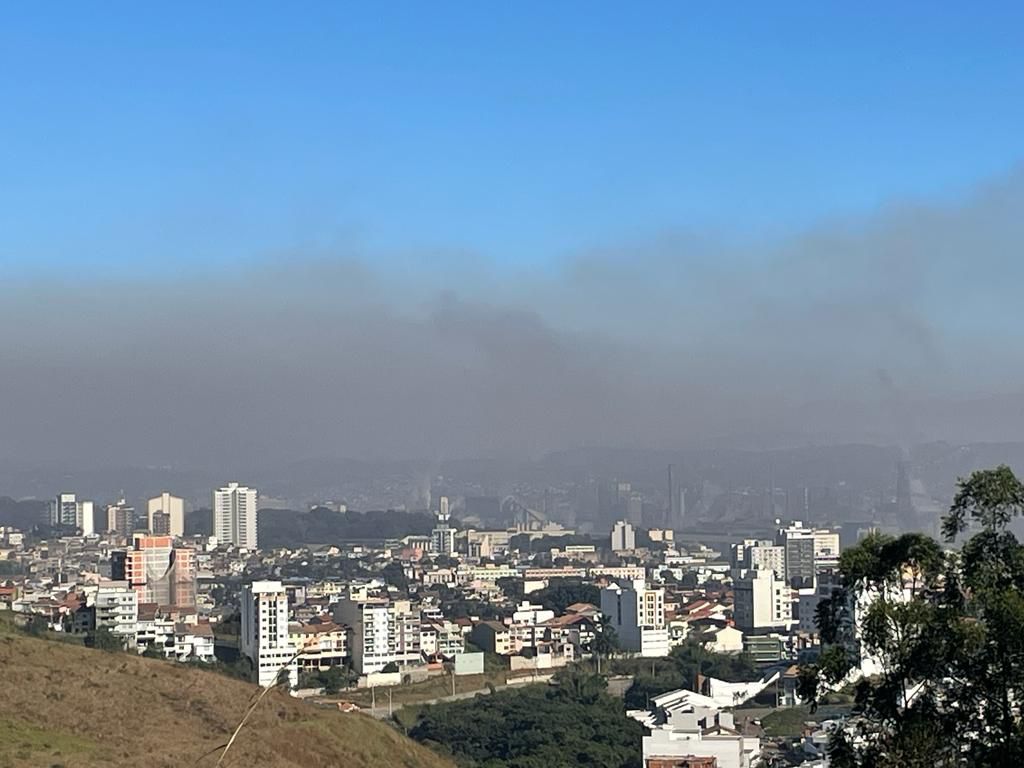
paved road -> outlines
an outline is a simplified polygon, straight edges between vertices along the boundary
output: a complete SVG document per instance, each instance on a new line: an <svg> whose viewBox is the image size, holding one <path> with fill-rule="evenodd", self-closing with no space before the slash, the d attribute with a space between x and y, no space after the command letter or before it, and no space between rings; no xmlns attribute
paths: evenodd
<svg viewBox="0 0 1024 768"><path fill-rule="evenodd" d="M455 694L431 699L411 702L392 702L391 713L405 706L414 705L430 705L444 702L471 699L480 694L486 694L490 692L489 688L485 687L469 691L460 691ZM633 681L633 676L613 676L608 679L608 693L621 699ZM362 711L379 719L384 719L390 716L387 698L387 689L383 690L377 693L376 708L365 707ZM547 682L552 675L547 674L532 678L523 678L515 679L510 683L494 685L494 690L499 690L510 687L519 687L529 684L537 684Z"/></svg>
<svg viewBox="0 0 1024 768"><path fill-rule="evenodd" d="M449 701L455 701L474 698L477 694L487 694L490 689L484 688L472 691L464 692L433 699L411 702L394 702L391 707L391 711L396 711L404 706L413 705L429 705ZM380 719L389 718L389 709L386 692L377 697L377 709L368 709L364 711ZM497 690L505 686L495 686Z"/></svg>
<svg viewBox="0 0 1024 768"><path fill-rule="evenodd" d="M490 692L488 686L470 691L463 691L436 698L411 702L392 702L391 711L393 712L405 706L414 705L429 705L443 702L470 699L480 694L486 694ZM550 672L534 677L528 677L514 678L511 682L493 685L495 691L510 687L519 687L530 684L539 684L547 682L551 677ZM387 696L387 690L385 689L377 694L375 710L367 707L363 711L379 719L390 717Z"/></svg>
<svg viewBox="0 0 1024 768"><path fill-rule="evenodd" d="M480 694L486 694L491 691L487 688L482 688L471 691L462 692L437 698L412 702L401 702L395 701L391 706L391 712L396 711L404 706L430 705L444 702L471 699ZM390 716L386 690L376 695L376 709L367 708L362 711L379 719L384 719ZM499 690L508 686L506 685L494 685L495 690Z"/></svg>

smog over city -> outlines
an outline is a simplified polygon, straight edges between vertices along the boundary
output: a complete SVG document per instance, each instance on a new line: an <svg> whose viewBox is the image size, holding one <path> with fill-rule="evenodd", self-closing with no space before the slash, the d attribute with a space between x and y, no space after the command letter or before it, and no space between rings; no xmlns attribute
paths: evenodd
<svg viewBox="0 0 1024 768"><path fill-rule="evenodd" d="M421 250L393 260L351 241L257 252L230 264L74 269L74 275L9 275L0 326L4 373L4 460L16 463L249 467L311 458L440 459L483 457L536 458L549 451L580 447L689 448L708 446L762 447L857 442L904 445L926 441L1011 441L1022 428L1021 356L1013 353L1013 336L1021 321L1016 253L1024 242L1024 175L1013 171L936 201L892 200L871 213L822 220L792 233L731 238L728 234L672 231L567 251L545 266L496 263L485 251Z"/></svg>

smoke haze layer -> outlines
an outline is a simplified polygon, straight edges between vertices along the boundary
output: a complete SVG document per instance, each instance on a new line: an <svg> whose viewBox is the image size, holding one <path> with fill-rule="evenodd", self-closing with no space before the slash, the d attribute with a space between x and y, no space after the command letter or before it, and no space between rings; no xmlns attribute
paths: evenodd
<svg viewBox="0 0 1024 768"><path fill-rule="evenodd" d="M498 266L474 253L378 254L345 243L260 256L244 267L218 266L182 274L79 275L73 280L27 275L7 278L0 313L0 459L20 466L40 462L240 466L318 456L411 457L532 456L558 448L587 445L678 447L727 442L762 446L821 441L1018 440L1024 423L1021 355L1016 341L1024 316L1018 296L1024 243L1024 174L1015 173L953 204L894 206L864 220L831 222L787 239L742 243L689 233L668 233L571 254L556 268Z"/></svg>

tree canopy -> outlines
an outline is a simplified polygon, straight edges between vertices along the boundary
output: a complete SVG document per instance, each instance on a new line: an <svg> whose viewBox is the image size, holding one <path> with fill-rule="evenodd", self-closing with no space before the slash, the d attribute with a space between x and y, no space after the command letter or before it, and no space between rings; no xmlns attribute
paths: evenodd
<svg viewBox="0 0 1024 768"><path fill-rule="evenodd" d="M270 509L260 510L258 520L260 545L268 548L326 544L336 544L353 540L370 540L401 537L412 534L427 535L435 523L433 516L425 513L414 513L396 510L339 513L323 508L317 508L308 512Z"/></svg>
<svg viewBox="0 0 1024 768"><path fill-rule="evenodd" d="M837 768L860 766L917 766L1010 765L1024 758L1024 732L1020 708L1024 693L1024 549L1007 527L1024 508L1024 487L1006 465L993 469L976 472L961 483L941 529L948 544L969 533L960 551L944 551L939 542L918 533L895 537L872 535L840 556L840 586L819 607L817 616L823 647L819 660L801 669L800 692L813 703L830 690L852 684L855 694L855 713L831 738L831 764Z"/></svg>
<svg viewBox="0 0 1024 768"><path fill-rule="evenodd" d="M640 768L643 727L625 715L623 704L606 693L604 679L573 668L559 673L556 686L533 686L478 696L471 700L451 702L425 707L409 734L414 739L451 754L462 768L556 768L587 765L596 768Z"/></svg>
<svg viewBox="0 0 1024 768"><path fill-rule="evenodd" d="M559 578L550 580L549 585L524 597L533 603L541 605L546 609L552 610L558 615L564 614L568 606L578 603L600 604L600 589L593 584L585 583L578 579Z"/></svg>
<svg viewBox="0 0 1024 768"><path fill-rule="evenodd" d="M634 681L626 693L625 701L628 708L646 708L650 698L666 692L683 688L694 690L699 676L713 677L731 682L746 682L759 679L760 675L751 658L745 654L722 654L706 650L700 643L691 640L673 648L667 658L658 660L644 659L616 660L613 664L615 671L634 675Z"/></svg>

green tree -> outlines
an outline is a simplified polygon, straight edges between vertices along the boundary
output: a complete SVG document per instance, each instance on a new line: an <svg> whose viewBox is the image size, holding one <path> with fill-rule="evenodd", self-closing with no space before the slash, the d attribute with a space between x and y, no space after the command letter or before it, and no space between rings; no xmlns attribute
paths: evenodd
<svg viewBox="0 0 1024 768"><path fill-rule="evenodd" d="M524 583L522 578L506 577L502 577L497 580L496 584L508 600L514 603L520 602L524 596Z"/></svg>
<svg viewBox="0 0 1024 768"><path fill-rule="evenodd" d="M124 645L122 640L105 627L100 627L91 633L88 639L88 645L96 649L111 652L118 652L124 650Z"/></svg>
<svg viewBox="0 0 1024 768"><path fill-rule="evenodd" d="M555 611L556 615L564 614L568 606L578 603L586 603L597 605L600 601L600 591L595 585L582 582L578 579L560 579L551 579L548 586L529 595L530 601L540 605L547 609Z"/></svg>
<svg viewBox="0 0 1024 768"><path fill-rule="evenodd" d="M412 738L453 755L459 765L483 768L566 768L578 766L597 768L639 768L641 763L643 727L626 716L622 703L601 690L604 682L580 670L564 670L558 674L558 686L530 686L478 696L471 700L451 702L424 707L409 734Z"/></svg>
<svg viewBox="0 0 1024 768"><path fill-rule="evenodd" d="M977 472L961 482L942 530L948 543L970 533L959 552L945 552L936 541L916 533L894 538L874 534L840 557L841 587L819 606L817 617L824 647L817 663L801 668L800 693L814 704L828 691L854 680L856 714L831 739L831 764L837 768L860 766L894 766L1012 765L1024 758L1024 735L1020 707L1024 693L1024 550L1007 527L1024 509L1024 487L1007 466Z"/></svg>
<svg viewBox="0 0 1024 768"><path fill-rule="evenodd" d="M337 695L340 691L351 686L357 676L349 669L340 665L335 665L324 671L320 672L318 676L325 694L331 696Z"/></svg>
<svg viewBox="0 0 1024 768"><path fill-rule="evenodd" d="M761 675L750 657L744 654L721 654L706 650L699 642L691 640L673 649L665 660L633 659L626 662L615 662L619 672L634 675L634 680L624 697L629 708L646 708L651 698L666 692L683 688L696 691L699 676L712 677L731 682L746 682L760 679Z"/></svg>
<svg viewBox="0 0 1024 768"><path fill-rule="evenodd" d="M607 688L607 681L602 676L590 673L577 665L570 665L563 668L555 675L553 679L561 695L568 700L583 702L589 704L597 703L606 692Z"/></svg>
<svg viewBox="0 0 1024 768"><path fill-rule="evenodd" d="M382 570L381 575L387 583L396 587L404 594L408 594L409 582L402 564L396 561L390 561Z"/></svg>
<svg viewBox="0 0 1024 768"><path fill-rule="evenodd" d="M620 645L617 633L607 616L600 614L599 622L591 644L591 651L599 657L604 658L610 657L617 653L620 649Z"/></svg>

